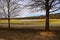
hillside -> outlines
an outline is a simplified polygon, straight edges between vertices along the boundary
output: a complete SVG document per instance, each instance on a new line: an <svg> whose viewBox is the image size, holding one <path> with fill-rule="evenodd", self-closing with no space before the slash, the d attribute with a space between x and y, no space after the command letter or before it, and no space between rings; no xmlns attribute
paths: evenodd
<svg viewBox="0 0 60 40"><path fill-rule="evenodd" d="M10 18L13 19L45 19L46 17L46 15L42 15L40 16L33 16L29 17L17 18ZM49 17L51 19L60 19L60 13L55 13L57 14L50 14ZM0 18L1 19L8 19L6 18Z"/></svg>
<svg viewBox="0 0 60 40"><path fill-rule="evenodd" d="M40 16L28 17L20 18L23 19L43 19L47 16L46 15L42 15ZM60 19L60 13L55 13L57 14L50 14L49 17L51 19Z"/></svg>
<svg viewBox="0 0 60 40"><path fill-rule="evenodd" d="M60 19L60 13L56 13L58 14L50 14L50 18L53 19Z"/></svg>

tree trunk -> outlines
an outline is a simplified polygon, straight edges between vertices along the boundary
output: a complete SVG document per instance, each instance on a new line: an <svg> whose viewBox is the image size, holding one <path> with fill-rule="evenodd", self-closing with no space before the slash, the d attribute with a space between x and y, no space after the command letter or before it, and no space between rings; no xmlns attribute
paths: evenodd
<svg viewBox="0 0 60 40"><path fill-rule="evenodd" d="M49 28L49 12L50 11L46 10L46 21L45 30L47 30L48 32Z"/></svg>
<svg viewBox="0 0 60 40"><path fill-rule="evenodd" d="M45 4L46 12L46 19L45 30L48 31L49 29L49 0L46 0L46 6Z"/></svg>
<svg viewBox="0 0 60 40"><path fill-rule="evenodd" d="M8 0L8 30L10 30L10 11L9 13L10 7L10 0Z"/></svg>

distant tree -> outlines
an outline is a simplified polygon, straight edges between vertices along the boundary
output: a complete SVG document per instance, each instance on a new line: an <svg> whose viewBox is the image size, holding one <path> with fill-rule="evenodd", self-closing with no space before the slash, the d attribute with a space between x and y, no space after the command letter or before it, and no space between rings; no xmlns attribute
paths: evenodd
<svg viewBox="0 0 60 40"><path fill-rule="evenodd" d="M32 0L33 3L25 6L30 7L30 9L33 9L37 11L43 10L42 11L44 10L46 13L46 23L45 30L47 30L48 32L49 28L49 13L50 13L60 10L60 0Z"/></svg>

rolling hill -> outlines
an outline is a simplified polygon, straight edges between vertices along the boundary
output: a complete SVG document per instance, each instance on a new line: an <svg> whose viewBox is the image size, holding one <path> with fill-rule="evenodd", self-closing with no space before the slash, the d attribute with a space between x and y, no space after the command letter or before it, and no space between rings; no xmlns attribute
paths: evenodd
<svg viewBox="0 0 60 40"><path fill-rule="evenodd" d="M40 16L36 16L30 17L18 18L19 19L45 19L46 17L46 15L42 15ZM60 19L60 13L55 13L57 14L50 14L49 17L51 19Z"/></svg>
<svg viewBox="0 0 60 40"><path fill-rule="evenodd" d="M13 19L45 19L46 17L46 15L42 15L40 16L32 16L28 17L18 18L10 18ZM49 17L51 19L60 19L60 13L55 13L57 14L50 14ZM6 18L0 18L1 19L8 19Z"/></svg>

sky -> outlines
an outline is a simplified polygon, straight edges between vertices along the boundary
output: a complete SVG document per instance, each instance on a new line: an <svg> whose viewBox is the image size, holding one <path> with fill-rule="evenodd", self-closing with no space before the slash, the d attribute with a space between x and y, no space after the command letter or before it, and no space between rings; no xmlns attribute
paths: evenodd
<svg viewBox="0 0 60 40"><path fill-rule="evenodd" d="M19 12L22 13L18 15L20 16L15 16L20 18L21 17L25 17L36 16L45 15L46 13L47 12L43 11L36 12L36 10L32 10L26 7L24 7L24 5L28 5L33 3L35 3L30 0L21 0L17 3L22 5L19 6L21 7L21 11ZM59 12L60 12L60 10L57 11L52 14ZM7 8L5 8L5 11L7 11ZM55 5L58 6L60 5ZM1 10L1 12L2 12L2 11Z"/></svg>
<svg viewBox="0 0 60 40"><path fill-rule="evenodd" d="M45 15L45 12L41 11L42 12L33 12L33 10L27 8L23 8L25 9L22 9L21 13L23 13L19 16L22 17L24 17L35 16ZM31 4L31 0L30 1L28 0L22 0L18 2L19 4L26 5Z"/></svg>
<svg viewBox="0 0 60 40"><path fill-rule="evenodd" d="M35 12L31 12L33 11L27 8L23 8L25 9L22 9L21 13L23 13L19 16L24 17L35 16L45 15L46 12L45 11ZM26 5L31 4L31 0L20 0L20 2L18 2L19 4ZM60 10L57 11L53 13L57 13L60 12ZM57 6L58 6L58 5L57 4Z"/></svg>

